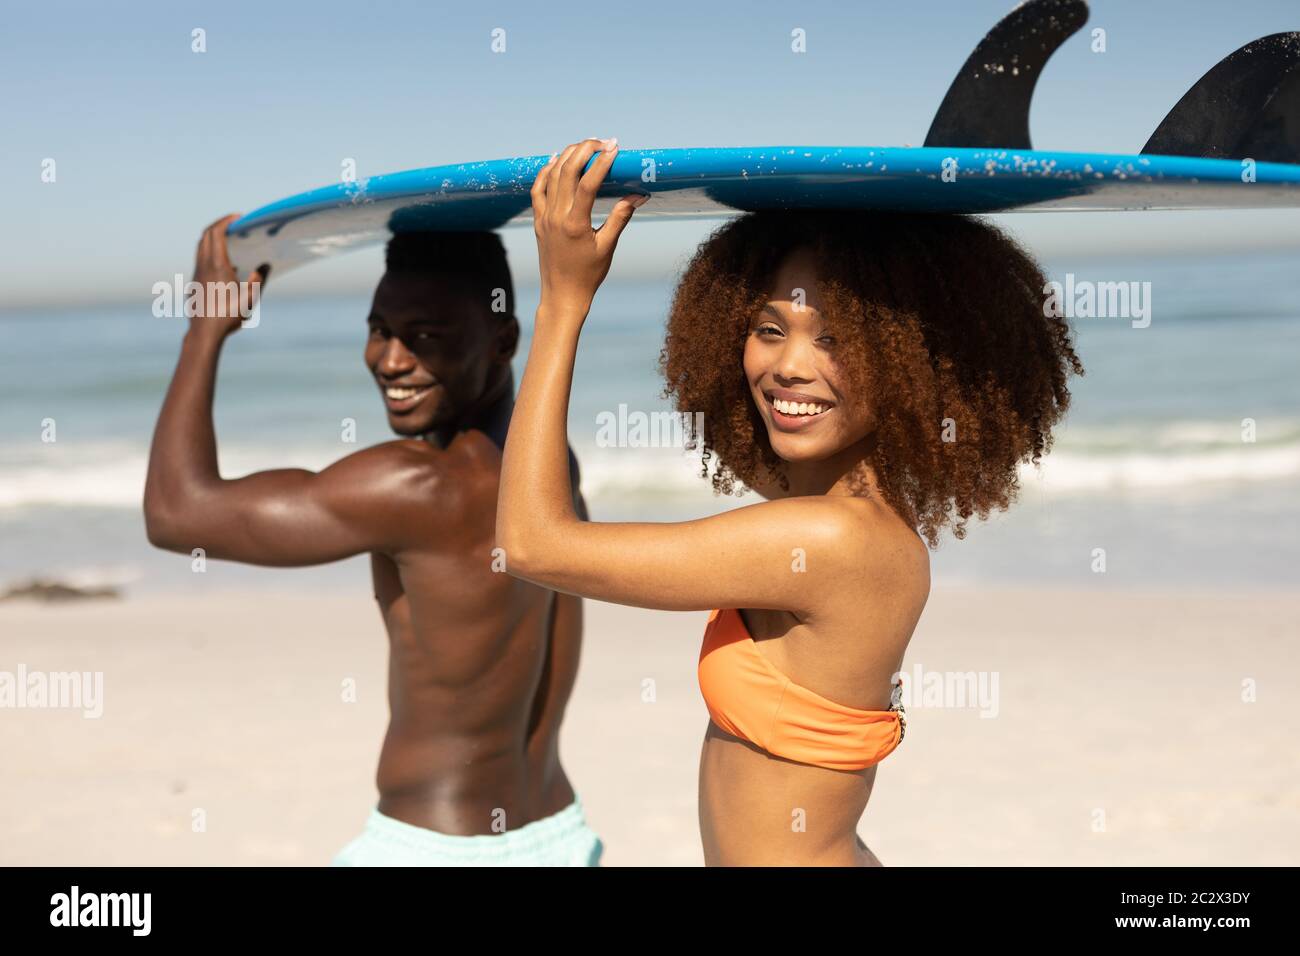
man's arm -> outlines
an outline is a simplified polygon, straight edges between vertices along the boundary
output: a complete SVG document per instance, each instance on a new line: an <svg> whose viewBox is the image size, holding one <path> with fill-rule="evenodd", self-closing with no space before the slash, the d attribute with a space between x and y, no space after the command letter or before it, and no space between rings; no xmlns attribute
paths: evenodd
<svg viewBox="0 0 1300 956"><path fill-rule="evenodd" d="M217 477L190 482L182 476L190 468L175 468L155 452L152 456L144 507L149 538L154 545L185 554L202 547L208 557L268 566L302 566L320 564L367 552L394 554L408 548L436 545L435 529L424 518L455 515L458 497L429 462L430 449L421 449L418 442L396 441L359 451L317 473L299 469L269 470L230 480Z"/></svg>
<svg viewBox="0 0 1300 956"><path fill-rule="evenodd" d="M373 550L392 552L410 540L414 531L412 515L421 513L417 496L424 495L424 511L432 511L438 476L416 443L393 442L353 454L318 473L296 469L268 471L226 481L219 475L212 409L218 361L225 338L239 328L242 313L252 306L260 283L253 278L250 290L216 297L216 314L192 317L154 434L144 495L144 513L149 540L157 546L185 553L202 547L209 557L280 566L318 564ZM199 245L194 280L202 285L237 281L226 251L225 232L231 216L210 225Z"/></svg>

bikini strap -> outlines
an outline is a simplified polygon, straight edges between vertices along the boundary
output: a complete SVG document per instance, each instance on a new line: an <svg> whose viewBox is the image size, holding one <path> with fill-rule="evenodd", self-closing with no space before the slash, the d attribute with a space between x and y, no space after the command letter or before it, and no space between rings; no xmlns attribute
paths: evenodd
<svg viewBox="0 0 1300 956"><path fill-rule="evenodd" d="M902 699L903 681L901 673L893 684L889 710L897 712L900 730L899 742L901 743L906 731L906 717Z"/></svg>

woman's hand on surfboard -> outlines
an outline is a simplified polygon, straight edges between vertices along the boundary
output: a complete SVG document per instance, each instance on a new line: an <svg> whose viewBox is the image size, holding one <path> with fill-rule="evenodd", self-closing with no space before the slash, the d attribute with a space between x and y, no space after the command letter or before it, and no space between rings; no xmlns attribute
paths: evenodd
<svg viewBox="0 0 1300 956"><path fill-rule="evenodd" d="M591 139L573 144L557 154L539 171L531 192L536 237L538 244L542 311L584 319L596 292L609 270L618 238L637 208L650 197L641 195L620 198L599 230L592 227L592 215L595 198L617 154L617 139ZM593 161L584 173L588 160Z"/></svg>
<svg viewBox="0 0 1300 956"><path fill-rule="evenodd" d="M201 299L186 313L191 315L190 329L197 334L222 339L239 328L244 320L250 318L260 298L261 286L269 270L264 267L255 271L244 281L240 281L228 254L226 236L227 228L240 214L230 214L211 224L204 232L198 245L193 280L202 288Z"/></svg>

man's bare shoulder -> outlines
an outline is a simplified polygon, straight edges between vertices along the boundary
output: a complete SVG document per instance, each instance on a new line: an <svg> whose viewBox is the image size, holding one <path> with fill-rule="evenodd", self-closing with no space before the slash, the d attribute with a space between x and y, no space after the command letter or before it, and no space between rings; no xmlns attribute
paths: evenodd
<svg viewBox="0 0 1300 956"><path fill-rule="evenodd" d="M408 469L436 475L460 469L495 465L499 468L501 450L482 432L472 430L460 433L446 447L441 448L426 440L417 438L391 440L359 450L341 461L354 461L358 467L377 468L387 471Z"/></svg>
<svg viewBox="0 0 1300 956"><path fill-rule="evenodd" d="M495 502L500 468L500 450L481 432L467 432L457 436L446 448L440 448L422 439L397 439L362 449L335 463L330 469L355 482L358 495L387 502L393 506L409 505L420 515L438 514L444 520L449 512L459 512L486 496Z"/></svg>

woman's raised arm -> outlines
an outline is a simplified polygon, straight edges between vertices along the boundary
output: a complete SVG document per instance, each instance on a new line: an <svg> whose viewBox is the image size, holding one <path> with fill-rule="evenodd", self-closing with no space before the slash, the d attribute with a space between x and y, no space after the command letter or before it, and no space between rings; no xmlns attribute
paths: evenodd
<svg viewBox="0 0 1300 956"><path fill-rule="evenodd" d="M617 151L613 141L590 140L568 147L541 170L532 191L542 290L531 347L504 451L495 535L510 573L554 589L606 601L667 610L698 610L719 607L771 607L811 614L833 588L869 583L881 561L863 562L862 543L871 541L872 512L856 500L819 496L760 503L712 517L679 523L596 523L581 521L573 510L567 456L567 414L578 339L596 291L609 269L617 239L644 197L620 199L601 229L591 229L592 205Z"/></svg>

